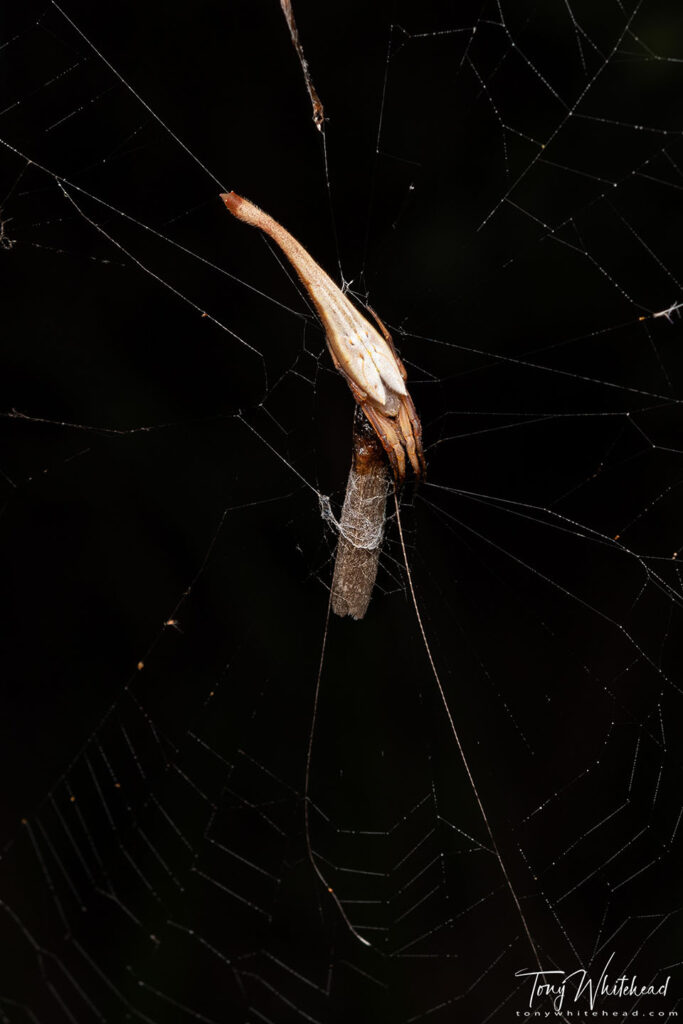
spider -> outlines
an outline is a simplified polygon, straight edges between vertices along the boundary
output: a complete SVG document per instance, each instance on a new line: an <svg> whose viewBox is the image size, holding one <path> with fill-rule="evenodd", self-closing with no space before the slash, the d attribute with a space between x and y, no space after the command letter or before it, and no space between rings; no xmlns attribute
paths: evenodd
<svg viewBox="0 0 683 1024"><path fill-rule="evenodd" d="M373 309L367 307L379 330L366 319L341 290L285 228L254 204L231 191L221 196L227 208L236 218L261 229L275 241L290 261L312 299L326 332L327 344L335 366L346 380L354 397L379 438L387 454L396 482L401 485L406 476L406 455L417 477L424 478L426 471L422 442L421 424L405 383L408 374L396 351L390 334Z"/></svg>

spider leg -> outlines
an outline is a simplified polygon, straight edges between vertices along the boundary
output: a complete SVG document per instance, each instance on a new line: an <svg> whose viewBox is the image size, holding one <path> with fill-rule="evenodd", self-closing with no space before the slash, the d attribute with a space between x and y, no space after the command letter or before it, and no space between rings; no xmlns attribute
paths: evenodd
<svg viewBox="0 0 683 1024"><path fill-rule="evenodd" d="M350 378L346 377L347 382L357 403L362 406L367 401L367 394L355 384Z"/></svg>
<svg viewBox="0 0 683 1024"><path fill-rule="evenodd" d="M398 425L409 460L418 478L424 478L426 471L426 466L422 444L422 430L420 421L411 398L407 394L401 397L401 404L398 415ZM390 347L395 358L403 379L407 379L407 371L395 348L391 334L373 308L367 304L368 310L376 322L384 338Z"/></svg>
<svg viewBox="0 0 683 1024"><path fill-rule="evenodd" d="M402 483L405 477L405 453L401 439L392 420L368 402L363 402L361 407L380 440L388 456L395 479L398 483Z"/></svg>
<svg viewBox="0 0 683 1024"><path fill-rule="evenodd" d="M405 478L406 464L406 453L417 478L423 478L426 470L421 440L421 426L410 395L400 396L400 406L396 417L388 416L370 402L366 393L347 375L336 356L332 348L328 346L335 367L347 381L354 398L365 414L387 453L395 480L401 484ZM404 379L407 375L404 367L396 352L390 334L372 308L368 307L391 348Z"/></svg>
<svg viewBox="0 0 683 1024"><path fill-rule="evenodd" d="M398 424L403 436L408 457L417 477L424 478L426 471L426 467L422 443L422 434L421 425L410 396L406 395L401 397L401 403L398 415Z"/></svg>
<svg viewBox="0 0 683 1024"><path fill-rule="evenodd" d="M367 418L382 444L388 456L394 477L401 482L405 476L405 455L402 440L398 435L392 420L385 416L368 402L366 393L356 385L354 381L350 379L341 366L334 352L330 347L330 351L335 367L344 378L349 386L355 400L363 410Z"/></svg>

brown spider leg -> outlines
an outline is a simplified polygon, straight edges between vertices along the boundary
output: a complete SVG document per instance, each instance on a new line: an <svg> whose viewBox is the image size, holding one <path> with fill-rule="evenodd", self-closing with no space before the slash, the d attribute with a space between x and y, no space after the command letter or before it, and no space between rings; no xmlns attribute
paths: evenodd
<svg viewBox="0 0 683 1024"><path fill-rule="evenodd" d="M402 441L393 426L393 421L384 415L369 402L364 392L350 379L346 378L355 400L364 413L387 454L394 477L401 483L405 476L405 459Z"/></svg>
<svg viewBox="0 0 683 1024"><path fill-rule="evenodd" d="M418 478L423 478L426 474L426 464L422 444L422 428L413 403L409 395L401 396L401 407L398 417L398 421L405 440L406 449L412 466ZM366 307L375 320L382 334L389 345L396 360L403 378L407 380L407 372L404 365L397 352L391 335L379 316L371 306L367 305Z"/></svg>
<svg viewBox="0 0 683 1024"><path fill-rule="evenodd" d="M385 340L390 347L398 365L401 375L405 381L407 378L407 371L403 363L398 354L394 344L392 336L378 315L370 305L365 306L375 320Z"/></svg>
<svg viewBox="0 0 683 1024"><path fill-rule="evenodd" d="M357 386L354 382L344 375L355 400L361 407L364 405L367 400L367 396L365 392Z"/></svg>
<svg viewBox="0 0 683 1024"><path fill-rule="evenodd" d="M416 411L414 404L410 395L402 396L402 403L410 423L412 435L415 441L416 453L422 468L422 476L426 475L426 463L422 441L422 426L421 421Z"/></svg>
<svg viewBox="0 0 683 1024"><path fill-rule="evenodd" d="M386 451L395 479L401 484L405 478L405 442L411 464L418 477L424 476L424 459L421 446L421 428L412 401L408 395L402 397L395 429L393 418L386 417L368 401L367 394L350 379L339 362L333 350L328 346L335 367L346 380L355 400L362 409ZM381 328L396 355L390 336L377 317ZM404 400L409 404L401 422ZM403 365L396 356L399 365L404 376L405 372Z"/></svg>
<svg viewBox="0 0 683 1024"><path fill-rule="evenodd" d="M362 409L380 441L388 456L394 477L403 480L405 473L405 460L399 438L397 436L395 443L391 441L384 426L386 419L368 403L366 393L355 384L344 371L334 353L330 347L330 353L336 368L347 382L355 400Z"/></svg>
<svg viewBox="0 0 683 1024"><path fill-rule="evenodd" d="M369 402L359 402L365 414L380 440L388 456L395 479L398 483L402 483L405 477L405 453L401 441L390 418L386 416Z"/></svg>
<svg viewBox="0 0 683 1024"><path fill-rule="evenodd" d="M426 473L426 467L421 440L421 426L412 402L409 396L402 396L398 417L398 424L403 436L408 457L418 479L423 479Z"/></svg>

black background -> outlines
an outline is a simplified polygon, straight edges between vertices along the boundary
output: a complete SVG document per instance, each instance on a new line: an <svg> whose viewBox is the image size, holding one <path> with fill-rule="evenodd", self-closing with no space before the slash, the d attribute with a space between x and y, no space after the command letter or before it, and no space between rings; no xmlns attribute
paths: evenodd
<svg viewBox="0 0 683 1024"><path fill-rule="evenodd" d="M534 960L486 835L431 675L407 590L394 523L389 524L379 590L363 623L331 622L311 772L312 846L369 950L353 938L307 862L303 830L304 769L335 538L322 520L316 491L340 501L347 471L352 408L302 296L257 233L229 218L217 196L223 187L246 195L282 222L330 272L343 274L393 328L424 428L430 481L403 494L403 522L425 627L476 782L543 963L571 969L608 958L660 983L680 956L677 820L680 808L679 596L646 580L645 564L680 590L672 557L680 543L680 326L650 315L680 298L680 65L647 54L678 56L680 17L672 5L645 3L613 54L630 14L613 4L574 6L586 67L567 10L521 3L503 12L477 4L301 3L296 8L304 47L326 114L327 164L278 3L68 5L74 22L217 180L199 166L124 87L54 7L27 4L3 15L3 112L1 170L7 238L2 260L6 499L1 527L8 606L3 618L1 1006L7 1020L299 1021L507 1020L526 1003L513 974ZM203 257L199 263L142 227L144 223ZM432 32L477 24L477 34Z"/></svg>

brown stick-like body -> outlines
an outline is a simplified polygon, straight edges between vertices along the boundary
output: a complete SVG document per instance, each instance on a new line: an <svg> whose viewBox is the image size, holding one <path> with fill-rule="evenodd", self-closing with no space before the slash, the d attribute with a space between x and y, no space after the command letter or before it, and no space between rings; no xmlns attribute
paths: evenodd
<svg viewBox="0 0 683 1024"><path fill-rule="evenodd" d="M386 502L389 488L390 474L383 447L371 426L357 408L354 418L353 441L353 456L340 523L340 531L331 590L331 606L334 613L340 616L348 615L357 620L363 618L368 608L376 578L384 530Z"/></svg>
<svg viewBox="0 0 683 1024"><path fill-rule="evenodd" d="M272 238L288 258L308 292L325 329L327 344L335 366L347 380L356 401L363 409L387 453L396 481L401 484L405 478L406 456L418 478L424 477L425 463L421 440L421 425L405 383L407 372L396 352L390 335L375 313L377 327L373 326L350 301L348 297L291 234L276 221L253 203L232 192L220 195L227 209L238 219L263 231Z"/></svg>

